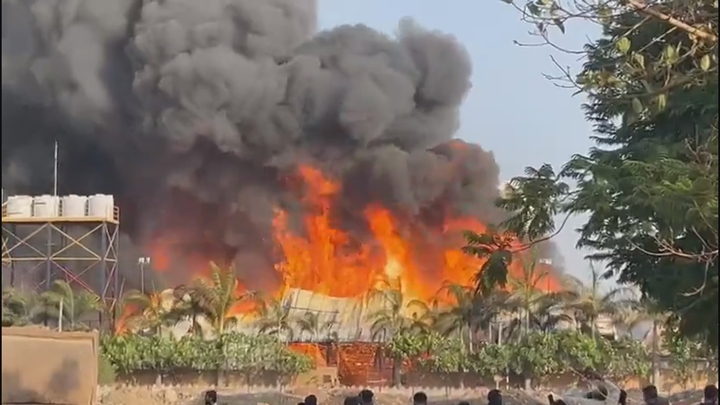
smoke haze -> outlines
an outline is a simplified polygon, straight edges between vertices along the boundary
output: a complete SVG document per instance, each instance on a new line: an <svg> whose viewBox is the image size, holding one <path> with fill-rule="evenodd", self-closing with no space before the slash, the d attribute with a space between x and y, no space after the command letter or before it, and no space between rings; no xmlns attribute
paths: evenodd
<svg viewBox="0 0 720 405"><path fill-rule="evenodd" d="M317 4L312 0L2 0L2 186L10 194L37 194L51 191L53 143L57 137L60 144L60 194L113 193L122 211L122 228L138 246L149 242L162 230L178 246L192 246L218 257L241 259L245 269L267 271L274 259L270 231L274 206L293 212L299 210L299 197L287 183L299 165L309 164L342 181L343 187L337 215L345 228L360 227L356 213L370 202L379 202L400 216L433 224L433 218L448 213L475 216L487 222L497 222L501 214L492 204L497 195L499 170L492 155L478 146L451 139L458 128L459 107L470 87L471 65L467 52L454 37L420 27L411 20L402 20L393 38L362 25L344 26L316 33Z"/></svg>

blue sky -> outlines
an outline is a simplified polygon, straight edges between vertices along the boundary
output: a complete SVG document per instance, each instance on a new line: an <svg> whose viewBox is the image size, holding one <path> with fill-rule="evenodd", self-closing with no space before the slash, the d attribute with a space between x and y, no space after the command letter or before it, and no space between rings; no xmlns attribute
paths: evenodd
<svg viewBox="0 0 720 405"><path fill-rule="evenodd" d="M484 149L493 151L501 170L502 181L521 174L526 165L536 166L546 162L558 167L574 153L585 153L590 145L591 126L584 120L580 107L583 100L580 96L572 97L572 90L559 88L543 77L543 73L552 74L559 72L550 59L551 53L565 66L576 72L581 64L576 55L561 54L546 47L520 47L512 41L529 42L534 40L528 33L531 27L521 21L517 12L508 5L499 0L454 0L449 2L434 0L319 0L319 25L324 29L343 24L361 23L390 34L394 32L400 19L408 15L425 27L453 34L466 46L474 62L473 87L464 104L462 111L462 125L457 137L482 145ZM576 236L574 230L582 221L576 217L555 240L564 257L566 272L583 279L588 278L588 264L582 259L586 252L575 250ZM585 26L569 26L567 34L557 39L565 48L580 49L590 31Z"/></svg>

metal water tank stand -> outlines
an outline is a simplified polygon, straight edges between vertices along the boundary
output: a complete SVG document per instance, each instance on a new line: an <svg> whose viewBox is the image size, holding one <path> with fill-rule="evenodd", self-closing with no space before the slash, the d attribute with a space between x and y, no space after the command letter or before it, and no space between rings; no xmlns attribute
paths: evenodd
<svg viewBox="0 0 720 405"><path fill-rule="evenodd" d="M114 313L115 305L120 293L118 268L120 219L118 207L114 207L112 217L8 217L3 205L2 218L2 266L11 270L10 283L13 288L30 288L35 291L47 290L55 279L61 279L98 295L110 312ZM104 323L102 317L99 322Z"/></svg>

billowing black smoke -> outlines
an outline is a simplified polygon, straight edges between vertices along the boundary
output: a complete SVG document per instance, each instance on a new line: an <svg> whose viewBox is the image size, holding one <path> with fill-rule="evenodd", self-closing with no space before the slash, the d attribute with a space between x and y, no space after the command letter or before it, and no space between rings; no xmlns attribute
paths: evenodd
<svg viewBox="0 0 720 405"><path fill-rule="evenodd" d="M370 201L378 201L402 215L430 221L444 213L476 215L493 223L498 213L491 202L497 196L498 170L492 155L477 146L451 140L458 127L459 107L470 86L471 64L465 49L451 36L423 29L407 19L401 22L395 39L361 25L340 27L316 34L316 6L314 0L2 0L2 185L7 193L46 193L51 190L53 145L56 138L60 145L60 194L114 193L122 208L122 228L136 241L150 240L159 229L172 229L173 241L243 259L245 269L265 266L273 253L269 230L274 208L297 209L299 198L284 185L299 164L310 164L343 181L343 199L338 205L352 223L352 213Z"/></svg>

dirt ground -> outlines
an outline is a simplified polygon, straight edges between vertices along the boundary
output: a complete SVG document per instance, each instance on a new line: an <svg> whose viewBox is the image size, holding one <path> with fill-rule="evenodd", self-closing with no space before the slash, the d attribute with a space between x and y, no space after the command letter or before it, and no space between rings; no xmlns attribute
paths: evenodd
<svg viewBox="0 0 720 405"><path fill-rule="evenodd" d="M205 388L201 387L191 388L146 387L101 387L98 395L99 405L202 405L202 398ZM303 397L311 393L317 395L321 405L341 405L345 397L357 393L344 390L334 390L330 392L323 392L317 389L297 389L286 393L249 393L227 390L218 390L219 396L219 405L297 405ZM505 405L545 405L546 392L527 392L518 390L503 392ZM484 405L486 402L480 392L471 392L460 395L451 395L450 399L447 395L430 396L430 403L434 405L448 405L455 404L461 399L467 401L472 405ZM688 391L670 396L670 402L674 405L694 405L699 403L703 394L699 391ZM406 405L410 403L410 398L405 396L385 394L376 390L376 404L381 405ZM640 405L640 392L629 392L629 405Z"/></svg>

